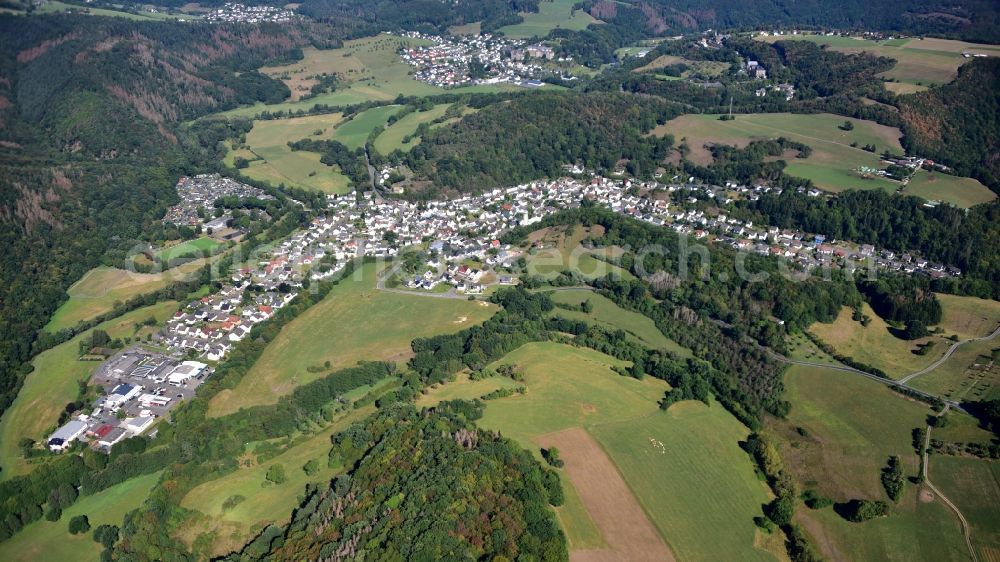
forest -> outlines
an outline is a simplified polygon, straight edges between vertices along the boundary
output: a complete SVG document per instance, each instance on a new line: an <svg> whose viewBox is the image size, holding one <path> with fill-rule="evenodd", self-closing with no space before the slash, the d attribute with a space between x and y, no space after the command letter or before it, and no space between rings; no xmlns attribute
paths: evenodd
<svg viewBox="0 0 1000 562"><path fill-rule="evenodd" d="M540 93L488 106L453 125L433 130L405 156L405 162L419 177L431 180L438 186L462 192L502 185L511 185L543 177L555 177L561 174L563 165L576 162L597 170L614 171L620 164L630 175L649 178L667 154L673 140L670 136L661 138L641 134L681 113L677 105L666 101L610 93L556 94Z"/></svg>
<svg viewBox="0 0 1000 562"><path fill-rule="evenodd" d="M513 442L475 427L474 423L481 415L484 406L479 402L445 402L430 411L418 411L408 403L387 407L336 436L330 458L351 469L325 488L308 490L306 499L285 528L269 526L240 552L224 559L231 562L255 560L334 560L365 559L374 555L381 559L418 560L446 559L563 561L568 559L567 543L549 505L561 505L563 498L558 476Z"/></svg>
<svg viewBox="0 0 1000 562"><path fill-rule="evenodd" d="M849 191L831 198L815 198L786 189L781 195L766 194L756 201L741 204L748 218L783 228L794 228L826 235L833 238L877 245L898 252L913 251L932 261L961 268L962 277L948 277L933 281L932 290L990 298L1000 298L1000 261L996 258L1000 243L1000 205L996 202L964 210L944 205L926 207L923 200L917 197L893 195L880 191Z"/></svg>

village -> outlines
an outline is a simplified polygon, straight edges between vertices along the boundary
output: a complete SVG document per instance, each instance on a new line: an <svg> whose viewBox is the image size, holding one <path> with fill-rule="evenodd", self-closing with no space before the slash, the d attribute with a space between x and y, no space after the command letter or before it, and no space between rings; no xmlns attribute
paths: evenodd
<svg viewBox="0 0 1000 562"><path fill-rule="evenodd" d="M530 87L540 87L543 83L538 79L548 76L556 76L560 73L542 64L546 62L566 62L572 59L556 58L553 48L540 44L527 45L524 40L515 40L489 34L445 37L414 32L407 32L402 36L434 42L429 46L404 48L399 52L402 60L416 69L413 78L431 85L447 88L478 84L510 83Z"/></svg>
<svg viewBox="0 0 1000 562"><path fill-rule="evenodd" d="M293 11L272 6L260 5L246 5L239 3L226 3L221 7L214 9L203 16L204 21L215 23L235 23L259 23L263 22L286 23L298 17Z"/></svg>
<svg viewBox="0 0 1000 562"><path fill-rule="evenodd" d="M929 262L913 253L898 253L870 245L829 239L824 235L755 224L726 215L725 208L739 198L754 199L779 189L766 186L710 185L672 178L671 183L599 176L578 166L564 166L567 177L490 190L482 195L416 203L378 198L359 202L355 193L328 197L328 212L233 273L216 292L184 304L147 342L116 353L96 370L90 382L105 390L90 412L79 415L48 437L50 450L65 451L78 439L103 452L125 437L143 434L173 407L189 397L235 345L247 337L255 325L267 320L312 284L337 274L353 259L362 256L393 260L403 248L426 248L428 258L394 290L418 294L445 288L449 296L462 298L485 293L491 285L515 284L517 260L538 249L537 243L528 250L501 243L502 234L514 227L531 225L560 210L578 208L585 201L707 243L727 245L735 250L782 257L804 272L818 267L871 268L937 277L961 275L956 268ZM183 208L217 199L222 193L261 197L254 189L214 175L180 179L177 189L185 194ZM192 217L178 207L169 216Z"/></svg>

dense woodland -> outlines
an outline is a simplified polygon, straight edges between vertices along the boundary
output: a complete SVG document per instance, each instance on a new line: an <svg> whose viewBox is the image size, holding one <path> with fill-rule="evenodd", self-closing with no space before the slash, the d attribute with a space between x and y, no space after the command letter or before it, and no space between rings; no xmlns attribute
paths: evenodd
<svg viewBox="0 0 1000 562"><path fill-rule="evenodd" d="M1000 298L1000 261L996 258L1000 243L1000 204L995 202L965 210L943 205L930 208L923 205L924 201L918 197L893 195L880 191L850 191L831 198L817 198L787 190L780 195L766 194L757 201L744 203L749 216L762 223L785 228L795 228L826 235L833 238L873 244L898 252L915 251L927 259L960 268L963 276L956 278L944 278L931 284L935 290L991 298Z"/></svg>
<svg viewBox="0 0 1000 562"><path fill-rule="evenodd" d="M451 126L430 131L406 156L405 162L420 177L432 180L439 187L460 191L467 191L523 182L543 177L555 177L563 173L562 165L578 162L594 169L614 171L622 161L624 170L638 177L650 177L672 144L673 138L648 136L641 134L681 113L677 105L664 101L617 94L540 94L489 106Z"/></svg>
<svg viewBox="0 0 1000 562"><path fill-rule="evenodd" d="M558 475L543 467L524 449L495 433L478 430L474 424L483 410L482 403L444 402L432 411L419 412L408 404L389 407L344 431L335 439L331 457L352 470L334 479L330 486L311 490L286 528L269 527L229 561L270 560L344 560L368 558L410 560L458 559L559 561L568 559L567 544L549 504L560 505L563 500Z"/></svg>
<svg viewBox="0 0 1000 562"><path fill-rule="evenodd" d="M445 3L432 0L308 0L302 4L298 11L302 14L323 22L355 22L359 29L356 33L367 34L384 30L416 30L433 33L443 33L450 26L478 22L482 22L481 26L484 31L491 31L503 26L518 23L524 19L518 13L538 11L538 0L482 0Z"/></svg>

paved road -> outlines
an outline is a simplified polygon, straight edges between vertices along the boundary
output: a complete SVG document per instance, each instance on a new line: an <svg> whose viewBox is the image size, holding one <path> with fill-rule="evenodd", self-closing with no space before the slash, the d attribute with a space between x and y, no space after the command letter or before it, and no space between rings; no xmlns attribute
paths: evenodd
<svg viewBox="0 0 1000 562"><path fill-rule="evenodd" d="M927 367L904 377L898 380L900 383L905 384L912 379L927 373L935 369L943 363L961 346L971 342L986 341L994 339L1000 334L1000 326L996 330L989 335L984 337L967 339L952 344L942 357Z"/></svg>
<svg viewBox="0 0 1000 562"><path fill-rule="evenodd" d="M970 527L966 519L956 505L952 502L938 489L933 484L929 478L929 466L930 456L929 452L932 426L928 425L926 431L923 454L922 470L924 483L951 509L953 510L959 519L962 528L963 536L973 562L978 562L976 551L972 543L971 538ZM944 416L949 408L947 404L938 416Z"/></svg>

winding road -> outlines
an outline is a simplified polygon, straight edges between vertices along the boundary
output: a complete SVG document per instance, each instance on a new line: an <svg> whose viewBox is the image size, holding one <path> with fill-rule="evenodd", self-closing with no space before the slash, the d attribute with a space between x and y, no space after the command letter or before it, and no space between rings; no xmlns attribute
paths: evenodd
<svg viewBox="0 0 1000 562"><path fill-rule="evenodd" d="M935 369L943 363L962 345L972 342L987 341L994 339L1000 334L1000 326L993 332L987 336L976 338L972 338L953 343L942 357L927 367L904 377L898 380L900 383L905 384L912 379L927 373Z"/></svg>
<svg viewBox="0 0 1000 562"><path fill-rule="evenodd" d="M976 551L972 544L971 537L970 526L964 516L955 504L933 485L929 478L929 466L930 456L929 452L931 436L932 426L928 425L926 430L923 453L922 472L924 483L956 514L960 522L965 542L973 562L978 562ZM938 415L938 417L943 416L948 410L948 404ZM997 332L993 332L995 337Z"/></svg>

